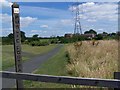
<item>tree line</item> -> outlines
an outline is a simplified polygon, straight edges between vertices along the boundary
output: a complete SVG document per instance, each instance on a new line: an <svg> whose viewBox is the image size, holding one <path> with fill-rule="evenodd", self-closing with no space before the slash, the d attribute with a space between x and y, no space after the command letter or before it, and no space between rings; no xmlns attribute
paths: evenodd
<svg viewBox="0 0 120 90"><path fill-rule="evenodd" d="M79 41L90 40L107 40L116 39L117 41L119 34L120 33L109 33L105 32L101 33L102 34L96 32L95 30L91 29L89 31L85 31L83 35L73 35L73 36L69 38L64 37L64 36L51 37L45 38L41 37L40 38L38 34L36 34L31 37L26 37L25 32L21 31L21 42L24 44L28 44L32 46L45 46L50 44L65 43L71 43ZM4 37L2 37L2 44L4 45L8 45L13 44L13 39L14 37L12 33L11 32L8 36ZM89 34L93 34L96 36L92 38L85 37L87 36L84 36Z"/></svg>

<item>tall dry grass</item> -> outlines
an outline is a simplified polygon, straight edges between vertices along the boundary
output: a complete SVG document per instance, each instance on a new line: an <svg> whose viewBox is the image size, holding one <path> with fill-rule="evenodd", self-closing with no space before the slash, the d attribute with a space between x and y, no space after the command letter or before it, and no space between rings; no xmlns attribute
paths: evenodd
<svg viewBox="0 0 120 90"><path fill-rule="evenodd" d="M67 66L67 69L68 73L74 76L86 77L93 78L113 78L113 73L118 70L118 42L114 40L107 41L107 40L105 41L98 41L100 42L94 45L92 44L97 42L95 41L84 41L83 40L82 45L75 46L77 45L75 44L71 44L66 47L66 49L68 53L69 58L69 62Z"/></svg>

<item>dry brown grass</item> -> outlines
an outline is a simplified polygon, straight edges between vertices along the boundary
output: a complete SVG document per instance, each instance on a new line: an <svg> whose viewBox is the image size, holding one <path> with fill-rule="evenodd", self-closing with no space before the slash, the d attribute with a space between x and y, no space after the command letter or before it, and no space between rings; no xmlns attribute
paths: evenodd
<svg viewBox="0 0 120 90"><path fill-rule="evenodd" d="M113 72L117 71L118 69L118 65L117 67L118 61L118 42L114 40L110 40L110 41L87 41L82 42L82 45L79 45L76 50L76 44L72 44L68 45L66 49L69 55L70 61L69 59L69 64L67 66L68 73L75 76L85 77L94 78L113 78ZM94 45L93 46L93 42L96 44Z"/></svg>

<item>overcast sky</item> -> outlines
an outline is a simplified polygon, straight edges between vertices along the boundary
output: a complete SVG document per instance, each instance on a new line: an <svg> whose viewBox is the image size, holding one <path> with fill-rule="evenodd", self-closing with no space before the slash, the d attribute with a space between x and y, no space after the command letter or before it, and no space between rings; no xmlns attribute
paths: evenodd
<svg viewBox="0 0 120 90"><path fill-rule="evenodd" d="M20 11L21 31L24 31L26 34L26 36L31 36L35 34L39 34L39 36L49 36L56 35L54 36L63 35L66 33L73 33L74 27L75 6L73 9L72 6L74 3L75 2L70 2L66 0L64 0L64 2L23 2L19 2L20 7ZM87 30L92 29L96 30L99 33L106 31L104 32L114 32L118 31L118 6L117 2L83 2L85 3L81 2L79 3L81 23L83 32ZM2 0L1 5L2 3L2 11L0 11L0 27L2 32L2 36L5 36L12 32L11 15L11 8L10 6L12 3L8 1L4 0ZM113 1L115 0L111 0Z"/></svg>

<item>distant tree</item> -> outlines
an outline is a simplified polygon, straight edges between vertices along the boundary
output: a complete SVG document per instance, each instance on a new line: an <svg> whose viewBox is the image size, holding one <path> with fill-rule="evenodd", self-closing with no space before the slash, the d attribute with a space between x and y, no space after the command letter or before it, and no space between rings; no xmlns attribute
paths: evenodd
<svg viewBox="0 0 120 90"><path fill-rule="evenodd" d="M88 31L84 32L84 34L97 34L97 32L95 30L91 29Z"/></svg>
<svg viewBox="0 0 120 90"><path fill-rule="evenodd" d="M38 35L39 36L40 35L36 34L32 36L32 41L38 41L39 39Z"/></svg>
<svg viewBox="0 0 120 90"><path fill-rule="evenodd" d="M2 45L9 45L13 44L13 39L11 39L7 37L2 37Z"/></svg>
<svg viewBox="0 0 120 90"><path fill-rule="evenodd" d="M57 36L58 41L60 41L61 37L59 36Z"/></svg>
<svg viewBox="0 0 120 90"><path fill-rule="evenodd" d="M13 34L11 33L7 36L9 39L13 39Z"/></svg>
<svg viewBox="0 0 120 90"><path fill-rule="evenodd" d="M109 34L107 32L103 32L103 34Z"/></svg>
<svg viewBox="0 0 120 90"><path fill-rule="evenodd" d="M21 31L20 30L21 36L21 42L24 42L26 39L25 32Z"/></svg>
<svg viewBox="0 0 120 90"><path fill-rule="evenodd" d="M99 33L96 37L96 40L102 40L103 38L104 37L100 34Z"/></svg>
<svg viewBox="0 0 120 90"><path fill-rule="evenodd" d="M5 45L13 44L13 39L14 37L13 33L11 33L6 37L2 37L2 44ZM20 30L21 38L21 42L24 42L26 39L25 32L21 31Z"/></svg>
<svg viewBox="0 0 120 90"><path fill-rule="evenodd" d="M37 37L40 35L36 34L31 37L35 38L39 38Z"/></svg>
<svg viewBox="0 0 120 90"><path fill-rule="evenodd" d="M111 33L112 36L115 36L117 34L115 33Z"/></svg>
<svg viewBox="0 0 120 90"><path fill-rule="evenodd" d="M89 31L85 31L84 34L89 34Z"/></svg>
<svg viewBox="0 0 120 90"><path fill-rule="evenodd" d="M24 42L26 38L25 33L26 32L20 31L21 37L21 42ZM13 40L14 36L13 37L13 33L11 33L7 36L8 38Z"/></svg>

